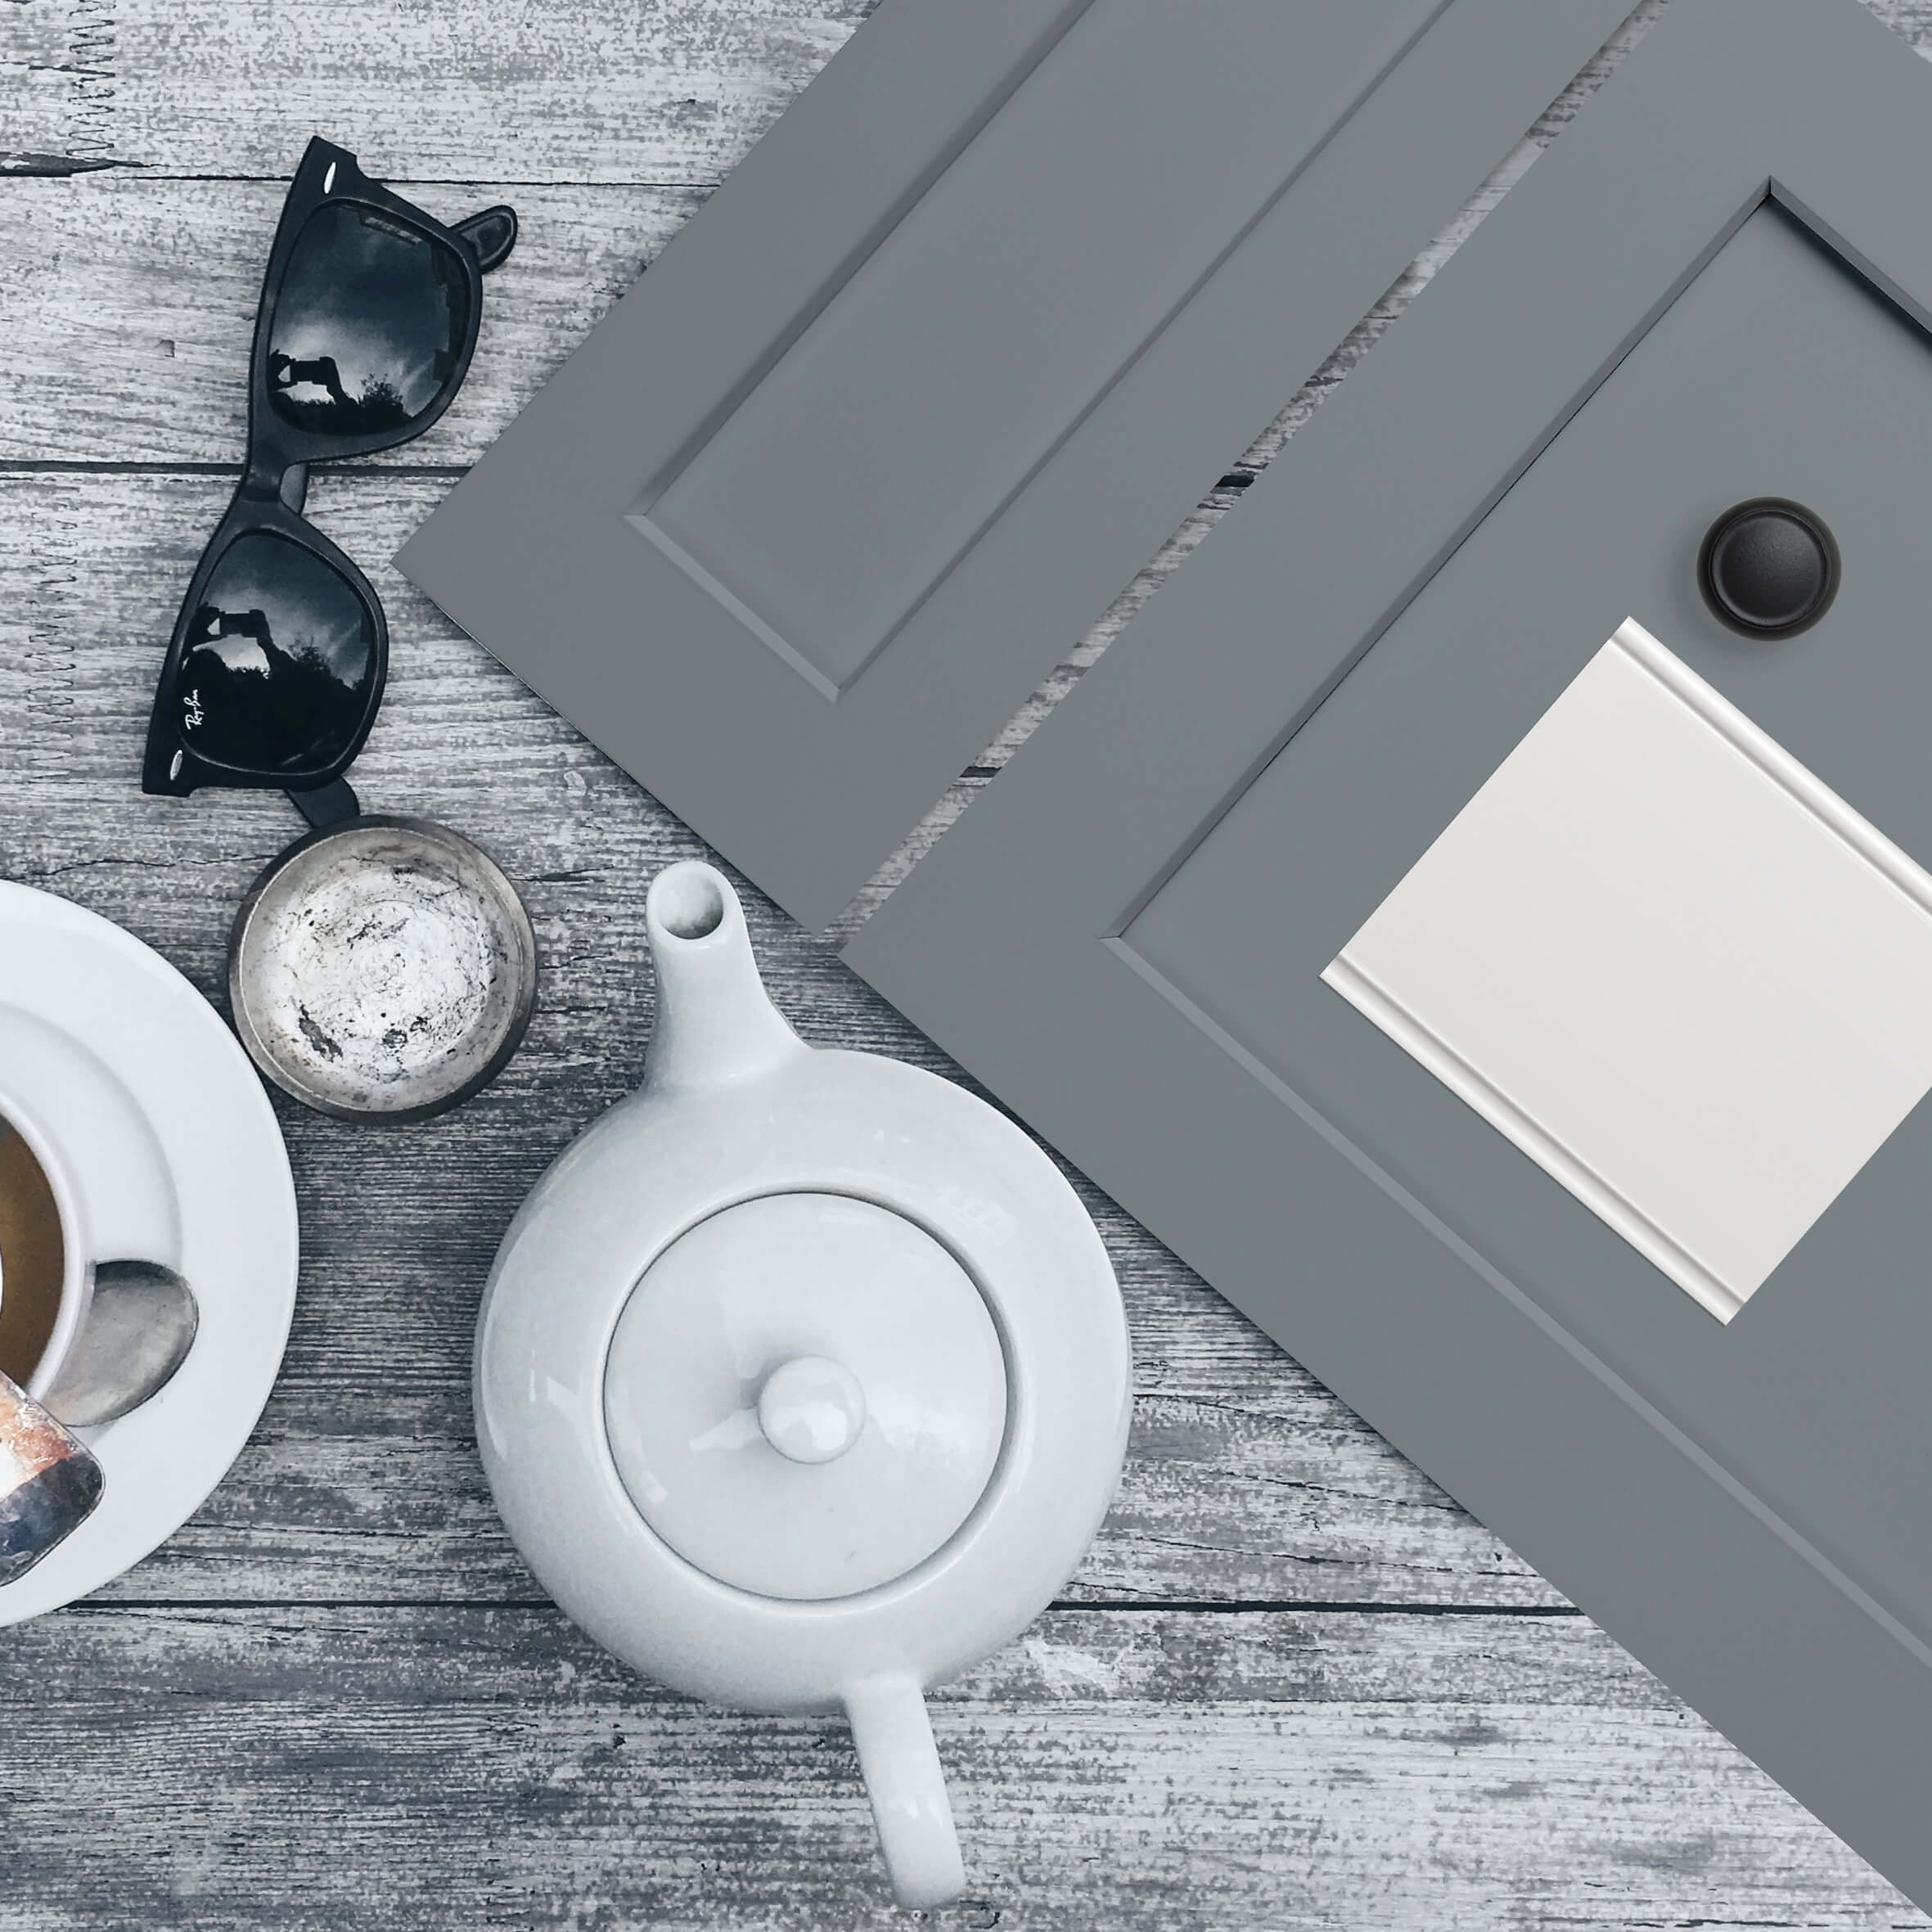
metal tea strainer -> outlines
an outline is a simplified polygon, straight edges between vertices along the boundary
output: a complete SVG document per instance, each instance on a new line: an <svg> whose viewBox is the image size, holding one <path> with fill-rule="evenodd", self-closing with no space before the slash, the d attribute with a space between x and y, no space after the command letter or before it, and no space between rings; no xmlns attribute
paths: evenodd
<svg viewBox="0 0 1932 1932"><path fill-rule="evenodd" d="M530 921L509 878L477 845L444 826L411 817L363 814L318 829L285 850L257 879L239 910L230 939L229 992L235 1030L267 1078L308 1106L342 1119L403 1122L424 1119L452 1107L485 1085L515 1053L534 1005L538 960Z"/></svg>

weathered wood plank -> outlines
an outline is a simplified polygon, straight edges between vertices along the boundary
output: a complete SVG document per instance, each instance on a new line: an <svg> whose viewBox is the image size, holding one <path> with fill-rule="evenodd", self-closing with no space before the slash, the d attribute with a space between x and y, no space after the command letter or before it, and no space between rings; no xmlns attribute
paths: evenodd
<svg viewBox="0 0 1932 1932"><path fill-rule="evenodd" d="M468 0L459 8L408 8L369 0L10 0L0 45L0 123L8 146L99 154L175 175L286 178L291 143L321 131L352 147L376 173L457 181L715 183L869 12L872 0L568 0L537 9L515 0ZM1921 47L1932 37L1932 11L1923 0L1865 0L1874 11Z"/></svg>
<svg viewBox="0 0 1932 1932"><path fill-rule="evenodd" d="M1796 1923L1844 1928L1926 1923L1840 1844L1580 1619L1059 1612L935 1699L934 1718L966 1848L972 1899L959 1921L984 1926L1389 1926ZM549 1611L68 1612L11 1633L0 1656L0 1698L38 1722L0 1764L9 1876L0 1919L12 1932L53 1932L99 1922L110 1884L115 1922L151 1927L732 1925L808 1928L904 1924L886 1901L849 1738L836 1720L739 1717L682 1701L624 1671ZM93 1862L112 1818L112 1881Z"/></svg>
<svg viewBox="0 0 1932 1932"><path fill-rule="evenodd" d="M302 133L290 133L274 164L263 171L214 163L207 172L268 178L181 181L130 170L12 182L0 199L0 329L11 349L0 374L0 460L224 463L237 460L245 424L244 366L263 264ZM394 186L433 212L453 219L490 199L511 199L523 218L517 252L488 285L483 337L462 396L430 436L384 460L391 466L468 465L696 208L712 176L684 187L613 186L593 168L586 177L605 186L535 185L492 155L492 164L463 188L439 182L418 161L400 156ZM1310 372L1287 372L1281 400L1289 412L1257 444L1256 460L1265 457L1360 356L1605 76L1663 2L1644 0L1629 27L1540 119L1522 153L1504 167L1304 394L1291 402L1286 388ZM231 33L245 34L272 8L227 9ZM43 25L50 0L24 1ZM435 96L421 110L434 119Z"/></svg>
<svg viewBox="0 0 1932 1932"><path fill-rule="evenodd" d="M313 131L349 146L373 172L457 180L716 182L846 38L872 0L565 0L536 7L519 0L466 0L460 6L409 6L378 0L8 0L0 34L0 144L45 148L64 140L149 169L192 176L286 177L293 151Z"/></svg>
<svg viewBox="0 0 1932 1932"><path fill-rule="evenodd" d="M700 849L687 832L386 567L385 553L447 486L440 479L358 473L317 480L316 516L367 568L392 616L394 673L384 712L355 776L367 803L444 817L484 841L521 883L540 938L545 978L537 1017L517 1061L490 1092L440 1122L378 1134L281 1107L300 1189L306 1259L293 1345L261 1430L224 1488L166 1549L115 1588L121 1599L528 1599L534 1592L492 1511L473 1448L468 1397L470 1329L493 1246L530 1182L579 1128L638 1079L653 1007L642 920L642 885L660 865ZM18 588L7 616L19 642L0 650L0 746L19 783L0 804L0 873L72 896L147 938L219 1002L228 919L252 876L300 827L280 798L206 793L185 803L144 798L135 774L153 678L184 577L230 486L214 475L0 476L0 577ZM1083 1182L1116 1259L1129 1304L1142 1390L1128 1482L1077 1590L1086 1596L1198 1601L1435 1601L1548 1605L1561 1600ZM747 889L754 935L777 998L810 1038L889 1052L947 1071L938 1053L814 941Z"/></svg>
<svg viewBox="0 0 1932 1932"><path fill-rule="evenodd" d="M277 182L179 182L115 169L67 177L0 181L0 331L11 348L0 373L0 462L239 463L245 441L247 356L263 272L286 189ZM516 187L498 180L462 188L399 180L395 188L436 216L453 221L498 200L518 208L520 234L512 257L486 281L482 334L469 377L450 412L428 435L381 462L389 466L467 466L537 390L702 200L695 189Z"/></svg>
<svg viewBox="0 0 1932 1932"><path fill-rule="evenodd" d="M339 1280L311 1265L303 1277L303 1310L281 1384L254 1439L210 1502L164 1548L106 1592L119 1602L536 1601L543 1594L516 1557L492 1507L472 1443L464 1376L483 1242L466 1299L414 1341L442 1341L423 1371L408 1361L380 1364L376 1387L349 1381L371 1356L371 1274ZM1267 1403L1241 1403L1239 1386L1181 1398L1141 1392L1121 1493L1096 1544L1063 1596L1070 1601L1561 1606L1561 1597L1279 1356L1254 1377ZM407 1306L440 1291L415 1261L384 1280L382 1326L403 1327ZM1160 1344L1144 1294L1128 1293L1129 1322L1143 1355ZM396 1193L376 1198L370 1212L408 1214L416 1204ZM1233 1317L1205 1308L1192 1321L1209 1332Z"/></svg>
<svg viewBox="0 0 1932 1932"><path fill-rule="evenodd" d="M0 201L0 326L14 347L0 380L0 459L199 462L236 461L245 422L244 364L263 261L300 137L293 137L266 178L180 181L128 172L16 182ZM508 198L519 207L523 229L516 255L488 284L484 336L463 395L431 437L385 461L405 466L469 464L701 201L705 186L538 185L497 167L462 189L437 182L407 159L393 185L435 213L453 218L489 199ZM1552 140L1662 4L1645 0L1630 27L1541 118L1523 152L1498 173L1299 404L1259 442L1261 461L1376 337L1522 171L1536 150Z"/></svg>
<svg viewBox="0 0 1932 1932"><path fill-rule="evenodd" d="M14 0L0 19L0 153L95 157L103 153L106 142L97 119L113 83L103 62L110 53L104 27L111 19L106 0Z"/></svg>
<svg viewBox="0 0 1932 1932"><path fill-rule="evenodd" d="M0 460L215 462L235 460L243 426L242 369L262 266L283 190L308 124L282 118L272 164L258 169L206 155L194 172L252 178L179 181L124 170L8 180L0 197L0 322L11 350L0 376ZM504 168L505 144L493 143L466 189L441 184L418 156L365 152L363 159L433 211L453 218L488 198L512 199L525 222L516 256L489 283L484 338L463 397L431 436L403 453L409 464L467 465L699 204L718 172L611 177L593 164L602 151L587 140L579 175L624 186L532 185L549 180ZM21 34L27 57L0 62L0 147L56 155L79 148L26 99L11 100L6 76L38 88L49 74L107 88L114 115L130 114L134 79L97 80L108 66L50 65L32 37L84 0L15 0L5 25ZM203 0L169 30L164 44L170 60L188 60L218 29L232 43L259 31L284 70L308 10L287 1L235 8ZM170 83L164 90L198 138L232 133L232 109L258 110L263 94L227 89L221 116L205 115L196 90ZM552 23L556 47L582 51L555 70L593 88L606 70L589 65L603 29L565 20ZM1932 46L1930 0L1866 0L1922 49ZM757 39L753 20L776 33L768 11L737 0L715 29L719 47ZM1546 145L1602 75L1595 70L1554 106L1533 134ZM430 141L446 99L432 88L401 123ZM774 112L817 64L813 56L804 70L768 69ZM121 17L112 32L122 58L137 28ZM754 134L748 126L725 146L735 160ZM457 118L460 138L475 137L475 115ZM507 6L465 9L485 23Z"/></svg>

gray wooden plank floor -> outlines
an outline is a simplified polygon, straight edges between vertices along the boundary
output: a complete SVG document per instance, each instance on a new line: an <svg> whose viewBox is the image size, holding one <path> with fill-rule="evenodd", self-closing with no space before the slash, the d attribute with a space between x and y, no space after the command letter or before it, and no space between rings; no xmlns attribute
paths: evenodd
<svg viewBox="0 0 1932 1932"><path fill-rule="evenodd" d="M129 925L216 998L228 916L251 876L299 827L281 801L209 793L182 805L142 799L134 777L152 678L184 577L232 484L244 417L241 375L260 267L288 171L309 132L326 132L437 213L512 199L525 224L516 258L488 286L483 340L466 394L435 432L393 457L315 479L310 511L369 570L393 621L391 692L356 778L369 804L446 818L484 840L525 887L547 975L529 1043L493 1089L441 1122L379 1134L281 1107L302 1201L305 1267L288 1362L259 1429L226 1484L164 1550L91 1602L0 1636L0 1927L20 1932L104 1927L853 1926L900 1922L888 1906L849 1741L835 1723L741 1718L675 1698L606 1659L550 1608L496 1524L476 1460L467 1393L470 1328L489 1258L520 1195L570 1136L637 1079L652 1013L641 889L694 838L435 613L387 567L396 546L867 11L853 0L3 0L0 40L0 875L61 892ZM1080 1574L1036 1628L935 1700L973 1889L953 1923L999 1926L1925 1925L1923 1916L1101 1196L1080 1182L1120 1269L1137 1355L1135 1428L1121 1497ZM874 884L875 901L1394 316L1615 60L1613 51L1259 441L1249 457ZM946 1064L812 940L748 891L746 905L774 992L809 1038ZM1932 44L1932 0L1871 0L1907 38Z"/></svg>

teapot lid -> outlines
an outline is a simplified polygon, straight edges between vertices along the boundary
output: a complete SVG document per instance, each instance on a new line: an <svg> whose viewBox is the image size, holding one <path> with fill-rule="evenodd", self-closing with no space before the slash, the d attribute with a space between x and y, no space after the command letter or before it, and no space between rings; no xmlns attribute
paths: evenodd
<svg viewBox="0 0 1932 1932"><path fill-rule="evenodd" d="M678 1236L642 1274L620 1313L605 1364L604 1413L612 1456L628 1497L654 1531L688 1562L721 1582L771 1598L811 1601L847 1596L893 1581L943 1547L969 1517L991 1478L1006 1434L1008 1387L1002 1340L977 1285L949 1250L913 1220L863 1200L828 1192L770 1194L722 1209Z"/></svg>

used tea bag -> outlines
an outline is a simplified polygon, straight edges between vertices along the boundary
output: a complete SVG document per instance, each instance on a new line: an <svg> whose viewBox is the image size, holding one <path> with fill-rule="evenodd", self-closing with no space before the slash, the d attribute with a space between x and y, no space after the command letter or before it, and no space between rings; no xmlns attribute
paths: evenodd
<svg viewBox="0 0 1932 1932"><path fill-rule="evenodd" d="M0 1373L0 1587L21 1577L84 1520L100 1501L104 1486L103 1470L87 1448L3 1373Z"/></svg>

